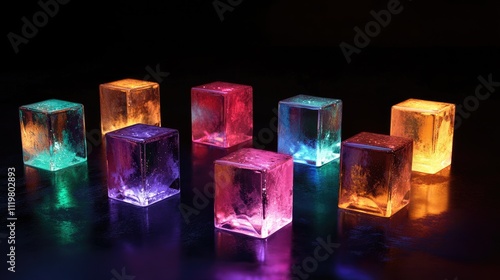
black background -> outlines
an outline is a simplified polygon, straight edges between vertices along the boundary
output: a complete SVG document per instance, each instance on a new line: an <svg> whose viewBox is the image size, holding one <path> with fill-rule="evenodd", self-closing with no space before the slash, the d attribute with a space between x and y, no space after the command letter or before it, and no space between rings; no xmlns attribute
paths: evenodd
<svg viewBox="0 0 500 280"><path fill-rule="evenodd" d="M114 270L141 279L289 279L300 276L291 269L311 256L318 245L317 238L329 238L341 246L311 272L312 279L460 279L494 278L498 273L498 257L497 202L499 181L495 161L499 156L496 139L498 91L475 104L473 99L479 76L500 81L500 4L492 1L401 1L402 10L348 63L338 46L343 42L353 45L356 25L361 28L374 19L369 12L387 8L388 1L242 1L220 19L211 1L71 1L66 4L15 53L7 37L8 32L21 34L23 15L30 19L40 8L36 1L10 3L2 8L1 117L0 129L6 136L0 151L2 184L6 187L8 167L16 167L17 226L16 231L16 273L7 272L7 239L0 237L2 279L115 279ZM389 133L390 106L410 97L449 102L462 106L468 99L468 109L455 133L453 162L449 177L415 177L416 190L442 195L440 213L432 213L433 196L418 200L391 220L345 214L336 209L338 185L335 162L319 169L295 165L294 223L265 242L214 232L211 202L185 222L178 205L193 206L195 190L203 191L210 181L211 161L227 152L205 147L192 146L190 138L190 87L216 80L252 85L254 89L254 137L260 148L276 150L276 133L268 133L279 100L301 93L342 99L344 103L342 135L345 139L361 131ZM113 203L107 199L103 146L94 132L100 128L98 84L128 77L141 79L157 68L170 74L160 80L162 125L179 129L181 137L182 169L181 195L144 210ZM17 107L49 98L58 98L85 104L86 130L92 138L87 164L54 174L23 167ZM7 187L1 189L1 213L6 216ZM68 205L60 201L65 195L71 198Z"/></svg>

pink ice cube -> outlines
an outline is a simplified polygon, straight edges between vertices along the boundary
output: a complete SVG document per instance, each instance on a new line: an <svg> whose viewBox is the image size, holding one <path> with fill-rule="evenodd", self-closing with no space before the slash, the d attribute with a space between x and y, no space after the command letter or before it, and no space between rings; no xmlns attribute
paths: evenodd
<svg viewBox="0 0 500 280"><path fill-rule="evenodd" d="M215 188L214 211L215 227L221 229L261 238L266 238L292 221L293 199L293 157L289 155L252 148L243 148L215 161L214 171L215 175Z"/></svg>

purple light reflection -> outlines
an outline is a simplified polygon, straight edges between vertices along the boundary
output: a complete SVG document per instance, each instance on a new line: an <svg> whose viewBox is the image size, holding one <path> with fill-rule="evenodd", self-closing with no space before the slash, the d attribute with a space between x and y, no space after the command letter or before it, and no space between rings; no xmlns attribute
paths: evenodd
<svg viewBox="0 0 500 280"><path fill-rule="evenodd" d="M290 268L293 262L291 253L292 235L292 226L290 224L266 239L259 239L241 234L215 229L215 243L217 267L214 277L216 279L290 279Z"/></svg>

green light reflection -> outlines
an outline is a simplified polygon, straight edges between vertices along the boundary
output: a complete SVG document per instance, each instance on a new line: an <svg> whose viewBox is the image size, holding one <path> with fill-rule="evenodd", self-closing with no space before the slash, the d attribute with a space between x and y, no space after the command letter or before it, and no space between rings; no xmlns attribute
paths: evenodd
<svg viewBox="0 0 500 280"><path fill-rule="evenodd" d="M81 234L85 229L87 221L86 217L89 209L85 209L86 203L80 196L87 194L81 190L88 186L88 171L87 162L79 164L56 171L48 172L44 170L34 169L30 169L26 176L32 176L41 180L36 184L44 186L43 188L32 190L30 194L35 198L38 197L41 199L34 199L34 213L42 230L42 236L48 235L49 239L58 244L63 245L75 244L83 235Z"/></svg>

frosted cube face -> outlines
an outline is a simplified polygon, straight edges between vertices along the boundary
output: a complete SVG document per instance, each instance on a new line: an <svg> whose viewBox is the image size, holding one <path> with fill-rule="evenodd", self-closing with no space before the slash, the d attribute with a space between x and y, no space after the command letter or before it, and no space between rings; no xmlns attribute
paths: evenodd
<svg viewBox="0 0 500 280"><path fill-rule="evenodd" d="M134 124L140 123L158 126L161 126L160 95L158 83L147 81L132 79L124 79L100 85L100 100L101 128L102 136L108 132Z"/></svg>
<svg viewBox="0 0 500 280"><path fill-rule="evenodd" d="M192 141L198 143L227 148L252 139L253 131L253 90L251 86L222 82L215 82L191 88L191 95Z"/></svg>
<svg viewBox="0 0 500 280"><path fill-rule="evenodd" d="M145 124L135 124L110 132L106 134L106 149L108 197L139 206L147 206L179 193L180 189L179 135L177 130Z"/></svg>
<svg viewBox="0 0 500 280"><path fill-rule="evenodd" d="M415 99L409 99L392 106L391 113L391 121L390 134L396 136L401 136L410 138L414 140L413 165L413 170L420 172L434 174L451 164L454 129L455 109L455 104Z"/></svg>
<svg viewBox="0 0 500 280"><path fill-rule="evenodd" d="M85 125L84 108L82 104L75 103L62 100L52 99L51 99L19 107L21 138L22 142L23 160L26 165L51 171L57 170L83 162L87 161L87 151L85 131Z"/></svg>
<svg viewBox="0 0 500 280"><path fill-rule="evenodd" d="M291 156L252 148L243 148L215 161L214 167L215 179L215 196L214 200L215 220L215 227L222 229L264 239L292 221L293 199L293 160Z"/></svg>
<svg viewBox="0 0 500 280"><path fill-rule="evenodd" d="M342 111L342 100L304 95L298 95L279 102L278 143L278 152L288 154L293 156L295 162L305 164L316 166L321 166L329 162L338 158L340 154Z"/></svg>
<svg viewBox="0 0 500 280"><path fill-rule="evenodd" d="M378 216L390 217L409 203L410 196L412 164L412 140L408 138L378 134L366 132L362 132L342 142L341 150L340 165L339 208L362 212Z"/></svg>

